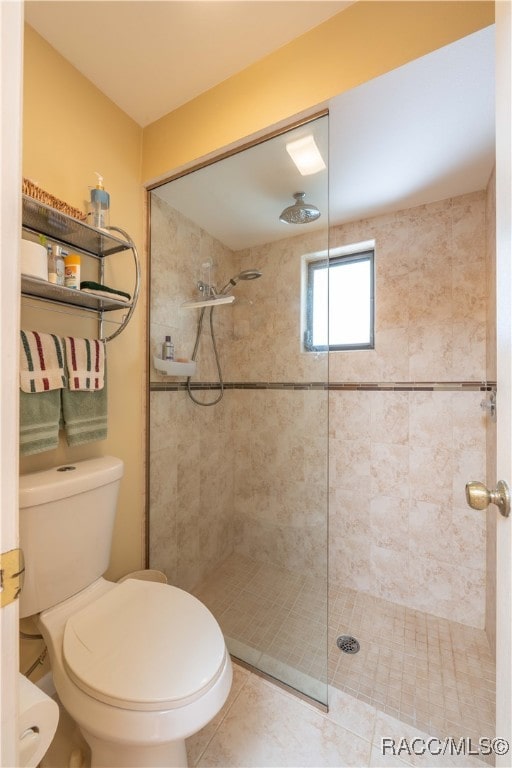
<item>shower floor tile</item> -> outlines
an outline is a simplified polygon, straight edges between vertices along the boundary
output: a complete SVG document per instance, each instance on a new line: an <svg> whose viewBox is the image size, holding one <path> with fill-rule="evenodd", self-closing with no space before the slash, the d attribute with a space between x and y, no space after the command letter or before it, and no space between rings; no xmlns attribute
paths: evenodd
<svg viewBox="0 0 512 768"><path fill-rule="evenodd" d="M225 635L232 654L321 700L326 683L401 721L438 737L470 738L474 741L494 735L495 667L485 632L414 610L344 587L330 587L327 603L326 582L233 554L192 591L215 615ZM335 639L342 634L356 636L361 650L353 655L340 652ZM329 612L329 626L326 630L327 607Z"/></svg>

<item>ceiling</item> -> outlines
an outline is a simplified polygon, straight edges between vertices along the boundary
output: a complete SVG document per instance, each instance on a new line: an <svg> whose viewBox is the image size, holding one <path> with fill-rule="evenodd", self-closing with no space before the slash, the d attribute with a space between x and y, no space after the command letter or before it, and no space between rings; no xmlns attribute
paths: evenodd
<svg viewBox="0 0 512 768"><path fill-rule="evenodd" d="M294 130L293 138L312 132L329 166L328 179L325 171L314 176L301 177L288 156L285 145L292 138L290 134L282 135L160 187L155 193L234 251L323 227L329 210L329 225L338 224L484 189L488 182L494 163L494 28L489 27L336 97L329 103L329 130L324 119ZM317 205L324 215L311 225L283 225L278 218L282 209L293 202L292 195L298 191L306 191L306 200Z"/></svg>
<svg viewBox="0 0 512 768"><path fill-rule="evenodd" d="M489 27L336 97L329 104L329 140L320 120L313 129L329 166L329 182L326 173L301 178L284 150L289 137L279 137L160 188L157 193L234 250L274 240L325 224L327 207L331 225L438 200L485 188L494 164L494 27ZM29 0L25 4L26 20L56 49L139 124L146 125L344 9L350 2L294 0L140 0L55 0ZM280 224L277 216L299 190L324 213L315 224L294 226Z"/></svg>
<svg viewBox="0 0 512 768"><path fill-rule="evenodd" d="M27 0L24 5L26 21L59 52L126 113L142 126L152 122L245 68L336 14L352 3L345 0L103 0Z"/></svg>

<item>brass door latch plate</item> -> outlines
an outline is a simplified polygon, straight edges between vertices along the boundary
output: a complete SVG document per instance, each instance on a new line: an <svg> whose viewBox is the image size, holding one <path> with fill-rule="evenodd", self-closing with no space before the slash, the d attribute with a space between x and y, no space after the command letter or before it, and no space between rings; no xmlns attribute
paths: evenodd
<svg viewBox="0 0 512 768"><path fill-rule="evenodd" d="M18 598L23 586L24 574L25 569L23 553L21 549L14 549L0 554L0 607L3 607L11 603Z"/></svg>

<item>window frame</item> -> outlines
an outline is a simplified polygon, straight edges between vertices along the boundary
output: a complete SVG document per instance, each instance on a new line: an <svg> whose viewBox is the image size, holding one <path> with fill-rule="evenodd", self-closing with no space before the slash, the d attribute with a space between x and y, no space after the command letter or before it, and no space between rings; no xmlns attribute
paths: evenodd
<svg viewBox="0 0 512 768"><path fill-rule="evenodd" d="M305 297L306 301L305 314L305 328L303 338L304 350L308 352L322 352L375 349L375 247L366 247L347 253L334 255L322 258L308 259L306 266L306 286ZM336 265L352 263L368 260L370 267L370 337L368 343L312 345L313 331L313 273L320 269L329 269Z"/></svg>

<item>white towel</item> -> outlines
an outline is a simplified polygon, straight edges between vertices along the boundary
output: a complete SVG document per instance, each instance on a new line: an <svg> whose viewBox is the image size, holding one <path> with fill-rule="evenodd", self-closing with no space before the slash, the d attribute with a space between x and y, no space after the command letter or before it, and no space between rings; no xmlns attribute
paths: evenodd
<svg viewBox="0 0 512 768"><path fill-rule="evenodd" d="M20 387L23 392L30 393L41 393L65 387L66 383L64 372L64 355L60 338L53 334L40 333L36 331L28 331L20 330Z"/></svg>
<svg viewBox="0 0 512 768"><path fill-rule="evenodd" d="M103 389L104 385L105 365L105 347L104 342L97 339L85 339L74 337L65 337L66 363L68 375L68 386L70 390L78 390L95 391Z"/></svg>

